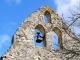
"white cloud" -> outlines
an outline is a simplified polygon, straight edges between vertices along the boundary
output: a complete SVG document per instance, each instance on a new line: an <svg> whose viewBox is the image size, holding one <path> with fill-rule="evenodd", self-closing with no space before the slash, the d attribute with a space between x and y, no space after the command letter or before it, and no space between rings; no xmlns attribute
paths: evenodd
<svg viewBox="0 0 80 60"><path fill-rule="evenodd" d="M16 4L20 4L21 2L21 0L15 0Z"/></svg>
<svg viewBox="0 0 80 60"><path fill-rule="evenodd" d="M55 2L57 6L57 13L60 14L58 15L62 17L62 13L67 23L69 23L70 19L68 17L72 16L71 15L70 9L74 11L78 12L80 11L76 10L75 6L76 7L80 4L77 2L80 2L79 0L55 0ZM77 27L73 27L74 31L76 34L79 33L80 33L80 30L79 32L80 28L76 30Z"/></svg>
<svg viewBox="0 0 80 60"><path fill-rule="evenodd" d="M14 0L5 0L6 2L10 3Z"/></svg>
<svg viewBox="0 0 80 60"><path fill-rule="evenodd" d="M14 2L16 4L20 4L21 2L21 0L4 0L10 5Z"/></svg>
<svg viewBox="0 0 80 60"><path fill-rule="evenodd" d="M11 21L9 22L4 23L2 24L3 28L2 26L2 30L4 33L8 33L14 31L15 31L16 25L16 23ZM6 30L6 31L5 32L5 30Z"/></svg>
<svg viewBox="0 0 80 60"><path fill-rule="evenodd" d="M7 43L8 41L9 43L10 39L9 35L5 34L4 35L0 35L0 48L4 45L8 44Z"/></svg>
<svg viewBox="0 0 80 60"><path fill-rule="evenodd" d="M11 25L15 26L16 24L16 23L11 21L10 23L9 21L10 25Z"/></svg>
<svg viewBox="0 0 80 60"><path fill-rule="evenodd" d="M75 7L74 6L78 5L78 1L80 0L55 0L55 2L57 5L57 12L61 17L63 12L65 18L67 19L67 17L71 16L70 9L75 10Z"/></svg>

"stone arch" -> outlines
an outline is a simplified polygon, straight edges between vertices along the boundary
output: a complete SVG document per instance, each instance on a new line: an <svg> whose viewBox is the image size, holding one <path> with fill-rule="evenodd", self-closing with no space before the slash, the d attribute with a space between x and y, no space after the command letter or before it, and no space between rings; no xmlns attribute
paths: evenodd
<svg viewBox="0 0 80 60"><path fill-rule="evenodd" d="M44 20L46 16L48 22L46 23L51 23L51 15L49 11L45 11L44 14Z"/></svg>
<svg viewBox="0 0 80 60"><path fill-rule="evenodd" d="M42 33L42 36L44 36L43 43L42 41L44 48L46 45L46 40L45 35L45 31L44 27L40 24L39 24L34 28L37 29Z"/></svg>
<svg viewBox="0 0 80 60"><path fill-rule="evenodd" d="M58 41L59 49L63 49L62 38L62 34L59 28L57 27L55 27L51 30L53 31L57 34L58 38Z"/></svg>
<svg viewBox="0 0 80 60"><path fill-rule="evenodd" d="M45 33L44 27L40 24L39 24L34 28L40 30L40 33L41 31L43 36Z"/></svg>

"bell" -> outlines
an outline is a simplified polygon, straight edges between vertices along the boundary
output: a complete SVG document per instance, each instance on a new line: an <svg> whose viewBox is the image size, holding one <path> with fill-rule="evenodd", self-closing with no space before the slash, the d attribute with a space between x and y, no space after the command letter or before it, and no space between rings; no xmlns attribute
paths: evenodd
<svg viewBox="0 0 80 60"><path fill-rule="evenodd" d="M43 40L40 38L44 38L40 36L40 32L37 32L37 38L36 42L39 43L41 43Z"/></svg>
<svg viewBox="0 0 80 60"><path fill-rule="evenodd" d="M43 41L41 39L37 39L36 41L37 43L41 43Z"/></svg>

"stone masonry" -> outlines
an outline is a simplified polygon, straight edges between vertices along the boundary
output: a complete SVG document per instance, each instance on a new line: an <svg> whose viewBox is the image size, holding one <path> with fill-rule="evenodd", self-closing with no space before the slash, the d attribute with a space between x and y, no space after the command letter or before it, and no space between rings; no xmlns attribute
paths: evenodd
<svg viewBox="0 0 80 60"><path fill-rule="evenodd" d="M77 38L62 20L55 11L50 8L50 7L46 5L42 7L34 12L28 17L25 19L17 30L12 39L12 44L10 48L2 55L3 59L1 60L80 60L80 52L75 53L77 52L74 51L80 51L80 44L77 40ZM34 31L35 29L39 29L45 37L43 42L43 46L42 47L36 46L35 47L34 40ZM56 50L53 48L52 47L52 37L51 32L54 31L58 36L58 40L59 48L60 49ZM48 23L45 23L44 21L44 17L45 15L48 19Z"/></svg>

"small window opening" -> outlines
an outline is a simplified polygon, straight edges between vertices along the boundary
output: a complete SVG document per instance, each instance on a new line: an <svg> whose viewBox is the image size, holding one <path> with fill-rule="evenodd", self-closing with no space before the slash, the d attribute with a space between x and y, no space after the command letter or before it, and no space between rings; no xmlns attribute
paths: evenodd
<svg viewBox="0 0 80 60"><path fill-rule="evenodd" d="M48 23L48 19L45 15L44 17L44 22L47 23Z"/></svg>
<svg viewBox="0 0 80 60"><path fill-rule="evenodd" d="M60 49L59 48L58 39L58 37L56 33L52 31L52 47L56 50Z"/></svg>
<svg viewBox="0 0 80 60"><path fill-rule="evenodd" d="M39 31L41 30L35 29L34 34L35 35L34 42L35 46L43 46L43 42L38 43L36 42L37 38L37 32L41 33L40 34L41 37L42 35L43 34ZM41 38L40 38L41 40L43 39Z"/></svg>
<svg viewBox="0 0 80 60"><path fill-rule="evenodd" d="M62 35L60 30L56 27L54 27L52 31L52 42L53 40L52 47L56 50L63 49L62 40Z"/></svg>
<svg viewBox="0 0 80 60"><path fill-rule="evenodd" d="M42 25L39 24L39 26L38 24L35 28L34 35L34 45L37 46L44 46L45 48L46 44L45 35L45 31Z"/></svg>
<svg viewBox="0 0 80 60"><path fill-rule="evenodd" d="M44 16L44 22L47 23L51 23L51 14L47 11L45 11Z"/></svg>

